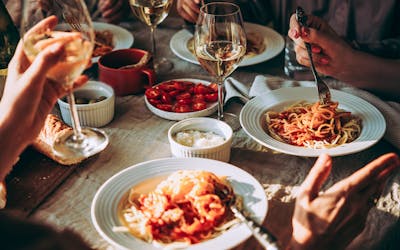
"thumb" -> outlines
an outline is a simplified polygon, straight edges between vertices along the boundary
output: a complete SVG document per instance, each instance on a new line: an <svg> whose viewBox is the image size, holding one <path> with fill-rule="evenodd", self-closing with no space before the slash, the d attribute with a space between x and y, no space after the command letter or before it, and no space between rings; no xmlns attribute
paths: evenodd
<svg viewBox="0 0 400 250"><path fill-rule="evenodd" d="M304 41L312 44L316 44L323 48L328 47L328 48L333 46L331 45L334 45L336 39L334 39L333 35L330 33L325 31L321 31L313 28L308 28L308 30L307 35L303 35L302 38Z"/></svg>
<svg viewBox="0 0 400 250"><path fill-rule="evenodd" d="M314 165L310 171L308 175L301 185L301 189L303 193L307 194L311 201L312 200L317 197L321 187L326 180L330 173L332 165L332 160L330 156L326 154L321 154Z"/></svg>
<svg viewBox="0 0 400 250"><path fill-rule="evenodd" d="M43 84L48 72L60 59L63 54L64 50L64 43L56 43L45 48L42 52L40 52L26 72L27 73L23 76L26 77L26 83L31 82L38 84Z"/></svg>

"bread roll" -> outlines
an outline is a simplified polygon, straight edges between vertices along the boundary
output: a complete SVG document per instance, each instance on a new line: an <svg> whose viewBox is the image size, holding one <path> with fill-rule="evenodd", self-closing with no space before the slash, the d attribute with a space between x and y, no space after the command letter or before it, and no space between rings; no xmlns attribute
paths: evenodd
<svg viewBox="0 0 400 250"><path fill-rule="evenodd" d="M50 114L46 117L45 123L38 136L32 145L36 150L62 165L70 165L78 163L86 158L72 158L64 159L59 157L55 155L52 149L52 146L57 138L68 132L73 129L67 125L60 119L56 115Z"/></svg>

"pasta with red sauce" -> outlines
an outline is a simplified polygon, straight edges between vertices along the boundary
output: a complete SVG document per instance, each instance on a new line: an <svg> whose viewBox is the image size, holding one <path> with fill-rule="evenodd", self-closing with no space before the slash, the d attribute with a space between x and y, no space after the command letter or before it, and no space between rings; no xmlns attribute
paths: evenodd
<svg viewBox="0 0 400 250"><path fill-rule="evenodd" d="M338 102L332 102L325 104L316 103L298 102L286 108L282 112L266 111L266 119L268 131L271 136L277 140L293 145L317 149L322 148L328 148L333 147L354 141L361 134L361 120L353 115L349 112L338 109Z"/></svg>
<svg viewBox="0 0 400 250"><path fill-rule="evenodd" d="M198 243L204 240L212 238L233 225L237 223L237 221L230 210L229 206L233 201L240 203L239 199L235 199L234 193L232 188L227 181L210 172L197 170L181 170L170 175L167 179L163 181L152 191L146 194L138 194L133 187L123 205L120 218L125 227L135 236L157 245L176 244L188 245ZM240 208L242 204L238 204Z"/></svg>

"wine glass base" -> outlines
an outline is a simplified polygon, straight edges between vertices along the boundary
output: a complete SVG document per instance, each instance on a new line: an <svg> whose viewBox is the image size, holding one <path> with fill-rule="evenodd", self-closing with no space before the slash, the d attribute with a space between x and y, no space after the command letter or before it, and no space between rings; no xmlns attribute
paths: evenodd
<svg viewBox="0 0 400 250"><path fill-rule="evenodd" d="M155 72L159 74L163 74L170 73L170 71L173 67L173 63L167 59L165 58L160 58L159 60L154 63L154 68Z"/></svg>
<svg viewBox="0 0 400 250"><path fill-rule="evenodd" d="M215 114L212 116L213 118L218 119L225 122L226 123L231 127L234 132L238 131L241 127L241 125L238 116L232 113L228 113L224 112L223 114L223 118L221 119L219 119L217 114Z"/></svg>
<svg viewBox="0 0 400 250"><path fill-rule="evenodd" d="M94 155L100 152L105 149L109 142L108 136L101 130L94 128L82 128L82 134L83 136L81 140L77 140L72 129L70 132L64 134L58 138L56 140L53 145L53 151L55 155L61 158L70 160L75 159L84 159Z"/></svg>

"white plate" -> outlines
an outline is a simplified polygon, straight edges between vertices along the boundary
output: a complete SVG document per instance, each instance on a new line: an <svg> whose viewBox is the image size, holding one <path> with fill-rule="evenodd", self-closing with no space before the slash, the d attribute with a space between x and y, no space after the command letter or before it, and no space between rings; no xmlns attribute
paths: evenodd
<svg viewBox="0 0 400 250"><path fill-rule="evenodd" d="M141 250L160 249L135 237L129 233L117 233L112 230L113 226L121 226L117 213L118 205L124 194L129 191L131 187L155 176L165 176L179 170L204 170L212 172L219 176L227 176L233 188L235 193L243 197L245 209L249 212L254 220L260 223L264 220L267 212L267 202L264 190L260 183L252 176L243 170L230 164L210 159L194 158L167 158L144 162L130 167L118 173L105 182L98 190L93 200L91 208L91 215L92 221L96 229L103 238L111 244L119 248ZM251 236L251 233L245 225L241 224L228 230L227 232L213 239L193 245L188 249L192 250L213 249L226 249L234 247L244 241Z"/></svg>
<svg viewBox="0 0 400 250"><path fill-rule="evenodd" d="M264 42L266 45L266 49L260 54L250 58L246 57L243 59L239 65L239 67L252 65L266 61L276 56L283 50L284 46L284 39L279 33L272 29L268 27L252 23L245 22L244 25L246 30L254 32L261 34L264 38ZM195 64L199 64L196 58L190 51L187 46L188 42L193 36L188 30L184 29L174 34L170 41L170 47L174 54L180 58Z"/></svg>
<svg viewBox="0 0 400 250"><path fill-rule="evenodd" d="M207 108L203 110L191 112L182 113L170 112L162 110L157 108L151 104L149 102L146 96L145 97L145 102L148 109L158 116L165 119L178 121L181 120L194 117L201 117L208 116L212 114L217 111L218 105L217 107L217 102L211 103L207 103ZM174 81L189 81L195 83L203 83L204 85L208 85L211 83L208 81L203 80L199 79L187 78L183 78L181 79L173 79L165 81L165 82ZM158 83L160 84L164 83L163 81L162 83Z"/></svg>
<svg viewBox="0 0 400 250"><path fill-rule="evenodd" d="M112 32L113 34L113 38L114 50L130 48L133 44L134 42L134 38L131 32L119 26L113 25L113 24L98 22L93 22L93 26L95 31L101 31L108 30ZM98 61L99 57L96 57L92 58L92 63L96 63Z"/></svg>
<svg viewBox="0 0 400 250"><path fill-rule="evenodd" d="M266 129L265 112L270 109L281 110L288 105L297 101L303 100L315 103L318 99L317 88L297 87L295 88L282 88L254 98L248 102L242 109L240 115L240 122L245 132L256 141L262 145L287 154L311 157L316 157L325 152L333 156L345 155L355 153L363 150L372 146L380 140L385 132L386 126L385 120L382 114L372 105L366 101L356 96L337 90L331 90L332 100L339 102L339 108L348 111L362 119L362 128L360 136L353 142L344 144L330 149L311 149L287 144L276 140L267 134Z"/></svg>

